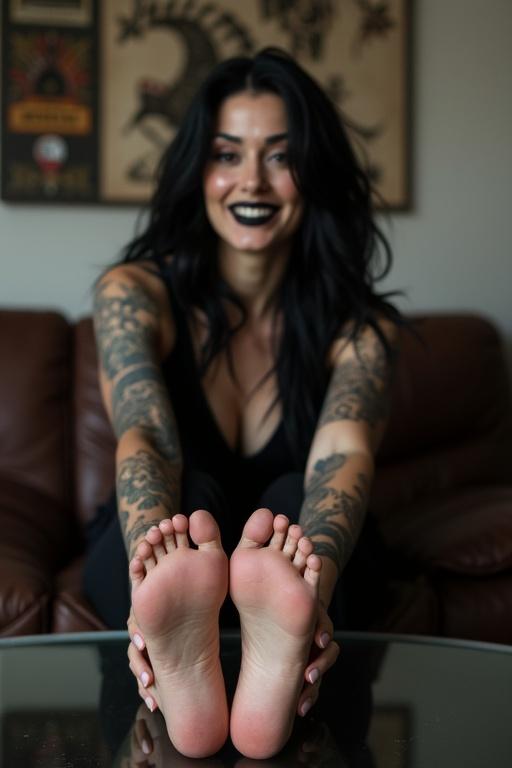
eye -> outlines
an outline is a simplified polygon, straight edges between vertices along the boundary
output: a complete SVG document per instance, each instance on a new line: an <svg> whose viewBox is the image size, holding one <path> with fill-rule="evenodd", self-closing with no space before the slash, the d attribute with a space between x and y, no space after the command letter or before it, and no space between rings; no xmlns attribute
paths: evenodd
<svg viewBox="0 0 512 768"><path fill-rule="evenodd" d="M282 166L288 166L289 162L288 153L284 150L274 151L269 157L269 160L273 163Z"/></svg>
<svg viewBox="0 0 512 768"><path fill-rule="evenodd" d="M221 164L232 164L237 161L238 157L237 153L227 150L218 150L213 152L213 159L217 162Z"/></svg>

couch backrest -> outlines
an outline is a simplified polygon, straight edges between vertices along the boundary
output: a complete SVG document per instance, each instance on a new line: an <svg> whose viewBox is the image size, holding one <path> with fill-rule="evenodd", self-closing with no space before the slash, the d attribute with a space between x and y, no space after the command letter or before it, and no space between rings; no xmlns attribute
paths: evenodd
<svg viewBox="0 0 512 768"><path fill-rule="evenodd" d="M68 504L70 500L71 439L72 425L70 406L72 332L65 318L55 312L10 310L1 310L0 318L0 476L40 491L59 503Z"/></svg>
<svg viewBox="0 0 512 768"><path fill-rule="evenodd" d="M385 515L401 508L409 508L413 502L463 487L512 482L512 466L509 458L512 446L511 405L510 383L501 340L494 325L483 317L469 314L448 315L441 314L418 317L416 327L420 341L408 332L402 334L401 353L393 388L389 425L377 459L377 469L372 498L372 507L377 514Z"/></svg>
<svg viewBox="0 0 512 768"><path fill-rule="evenodd" d="M400 357L395 376L389 425L380 452L380 461L390 461L478 438L503 425L510 408L510 387L501 340L494 325L483 317L469 314L463 315L433 314L415 318L413 324L414 334L407 331L401 333Z"/></svg>
<svg viewBox="0 0 512 768"><path fill-rule="evenodd" d="M114 487L115 479L115 438L101 399L98 378L96 349L92 322L90 318L85 318L78 322L75 328L74 361L74 400L73 404L75 429L74 436L74 454L75 460L74 471L75 505L80 520L85 523L94 517L97 507L106 501Z"/></svg>

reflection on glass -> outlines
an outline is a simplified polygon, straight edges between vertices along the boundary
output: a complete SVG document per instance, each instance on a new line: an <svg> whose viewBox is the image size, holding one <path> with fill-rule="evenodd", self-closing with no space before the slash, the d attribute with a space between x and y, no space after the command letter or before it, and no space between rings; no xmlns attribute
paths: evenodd
<svg viewBox="0 0 512 768"><path fill-rule="evenodd" d="M215 757L201 760L186 758L179 754L170 743L163 718L159 712L151 714L137 696L134 681L121 655L102 652L103 681L101 698L100 719L113 759L112 765L122 768L133 768L146 765L158 768L181 768L187 765L199 767L222 766L284 768L288 766L307 768L377 768L367 743L368 730L372 715L371 685L385 653L385 645L347 646L337 665L324 680L320 700L307 719L298 718L290 741L280 754L269 760L250 760L242 757L229 742ZM231 647L223 650L223 668L229 696L233 695L240 663L239 652ZM127 703L131 696L132 702L128 708Z"/></svg>

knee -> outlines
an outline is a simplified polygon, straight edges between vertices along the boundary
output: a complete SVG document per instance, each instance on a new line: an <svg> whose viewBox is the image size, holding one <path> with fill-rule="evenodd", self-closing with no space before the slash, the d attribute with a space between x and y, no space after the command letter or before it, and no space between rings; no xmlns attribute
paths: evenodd
<svg viewBox="0 0 512 768"><path fill-rule="evenodd" d="M268 507L274 514L283 514L287 516L291 522L298 522L300 512L304 498L304 475L300 472L290 472L279 477L270 484L261 496L260 502L260 506Z"/></svg>

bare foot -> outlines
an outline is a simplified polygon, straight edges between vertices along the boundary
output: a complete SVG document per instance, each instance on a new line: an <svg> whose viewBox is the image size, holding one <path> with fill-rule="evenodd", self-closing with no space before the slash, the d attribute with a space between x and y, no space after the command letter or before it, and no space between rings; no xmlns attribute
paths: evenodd
<svg viewBox="0 0 512 768"><path fill-rule="evenodd" d="M150 661L154 670L158 702L165 719L170 738L177 750L188 757L203 757L214 754L222 747L228 735L228 714L224 682L219 657L219 611L227 593L228 573L227 558L221 546L219 529L211 515L202 509L191 514L189 521L184 515L176 515L170 520L164 520L148 532L144 541L139 544L136 555L129 565L132 584L132 603L136 620L144 635ZM199 548L190 547L188 535Z"/></svg>
<svg viewBox="0 0 512 768"><path fill-rule="evenodd" d="M302 537L302 529L297 525L290 526L286 517L279 515L274 518L269 509L258 509L247 521L239 545L231 557L230 568L230 590L232 598L240 614L242 639L242 663L231 715L231 738L236 748L247 757L263 759L276 754L284 745L290 736L314 633L318 609L317 594L321 559L312 553L313 546L310 540Z"/></svg>

